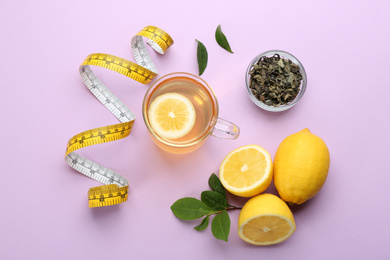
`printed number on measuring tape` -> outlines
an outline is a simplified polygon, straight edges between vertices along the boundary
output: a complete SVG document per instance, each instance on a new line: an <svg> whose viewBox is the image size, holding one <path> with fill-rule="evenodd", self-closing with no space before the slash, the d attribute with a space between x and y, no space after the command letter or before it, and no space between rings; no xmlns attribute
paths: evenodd
<svg viewBox="0 0 390 260"><path fill-rule="evenodd" d="M163 55L173 43L172 39L165 31L153 26L147 26L131 39L131 46L136 63L112 55L100 53L91 54L86 58L79 68L80 76L87 87L91 92L121 123L92 129L80 133L72 137L67 144L65 156L65 160L68 165L83 174L102 183L104 185L92 188L88 191L89 207L100 207L118 204L127 201L129 184L127 179L114 171L85 158L75 152L78 149L92 145L113 141L124 138L130 134L135 118L133 112L117 97L105 86L93 72L90 66L100 66L117 72L143 84L149 84L155 77L158 73L156 68L148 52L144 43L143 37L147 38L147 44L157 52Z"/></svg>

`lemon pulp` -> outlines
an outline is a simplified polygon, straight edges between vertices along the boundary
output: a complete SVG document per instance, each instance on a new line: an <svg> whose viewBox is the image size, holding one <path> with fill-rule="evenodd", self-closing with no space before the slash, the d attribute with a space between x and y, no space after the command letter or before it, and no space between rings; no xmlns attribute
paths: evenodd
<svg viewBox="0 0 390 260"><path fill-rule="evenodd" d="M238 234L246 242L257 245L268 245L280 243L290 237L296 229L295 222L291 211L285 202L273 194L263 194L256 196L247 201L240 213L238 224Z"/></svg>
<svg viewBox="0 0 390 260"><path fill-rule="evenodd" d="M257 145L245 145L247 146L242 146L234 150L227 155L223 161L220 167L219 177L224 187L233 194L245 197L252 197L264 191L268 187L271 182L273 174L272 170L273 168L272 161L269 153L261 147Z"/></svg>
<svg viewBox="0 0 390 260"><path fill-rule="evenodd" d="M154 131L160 136L164 138L171 139L177 139L182 137L189 133L195 124L196 114L195 110L193 105L189 99L183 95L176 93L167 93L157 97L151 104L148 113L150 124Z"/></svg>

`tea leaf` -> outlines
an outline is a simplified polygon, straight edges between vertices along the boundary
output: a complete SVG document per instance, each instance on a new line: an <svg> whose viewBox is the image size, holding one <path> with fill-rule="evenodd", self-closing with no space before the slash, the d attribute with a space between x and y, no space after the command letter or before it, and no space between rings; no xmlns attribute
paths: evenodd
<svg viewBox="0 0 390 260"><path fill-rule="evenodd" d="M215 191L203 191L201 194L201 201L211 208L212 209L217 211L225 209L229 206L228 205L226 197Z"/></svg>
<svg viewBox="0 0 390 260"><path fill-rule="evenodd" d="M221 182L219 178L213 173L210 177L208 182L211 189L221 194L225 197L226 197L226 191Z"/></svg>
<svg viewBox="0 0 390 260"><path fill-rule="evenodd" d="M219 25L216 30L215 35L216 40L219 45L226 50L231 53L233 53L233 51L231 49L226 37L223 33L221 29L221 25Z"/></svg>
<svg viewBox="0 0 390 260"><path fill-rule="evenodd" d="M205 230L207 228L209 221L210 215L206 216L202 221L201 224L193 228L196 230L199 231Z"/></svg>
<svg viewBox="0 0 390 260"><path fill-rule="evenodd" d="M199 200L191 197L188 197L177 200L171 207L171 209L174 215L180 219L187 220L192 220L197 219L205 215L212 213L212 211L209 207Z"/></svg>
<svg viewBox="0 0 390 260"><path fill-rule="evenodd" d="M195 40L198 42L197 51L197 57L199 73L199 76L202 75L205 70L207 66L208 59L208 55L207 50L203 43L199 42L201 41Z"/></svg>
<svg viewBox="0 0 390 260"><path fill-rule="evenodd" d="M226 241L227 243L230 230L230 226L231 222L230 223L230 218L226 210L223 210L221 213L215 216L212 222L211 229L213 234L215 238Z"/></svg>

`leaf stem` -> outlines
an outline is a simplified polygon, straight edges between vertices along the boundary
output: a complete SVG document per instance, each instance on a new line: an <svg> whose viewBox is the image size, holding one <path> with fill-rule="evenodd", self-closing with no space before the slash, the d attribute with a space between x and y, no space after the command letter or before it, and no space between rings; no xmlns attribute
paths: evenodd
<svg viewBox="0 0 390 260"><path fill-rule="evenodd" d="M229 207L225 209L216 211L211 211L210 213L206 214L203 215L206 216L210 216L216 214L218 214L225 210L228 211L240 209L242 209L242 207L238 207L231 205L229 205Z"/></svg>
<svg viewBox="0 0 390 260"><path fill-rule="evenodd" d="M242 207L232 206L234 205L228 205L230 206L226 209L229 211L229 210L233 210L240 209L241 211Z"/></svg>

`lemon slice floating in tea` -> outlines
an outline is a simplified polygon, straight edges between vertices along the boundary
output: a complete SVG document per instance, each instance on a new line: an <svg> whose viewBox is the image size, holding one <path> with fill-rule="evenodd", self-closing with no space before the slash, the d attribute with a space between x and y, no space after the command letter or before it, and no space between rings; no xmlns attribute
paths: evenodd
<svg viewBox="0 0 390 260"><path fill-rule="evenodd" d="M195 124L196 114L195 110L193 105L189 99L183 95L176 93L167 93L157 97L151 104L148 113L148 115L151 126L158 135L164 138L171 139L177 139L182 137L189 133Z"/></svg>

